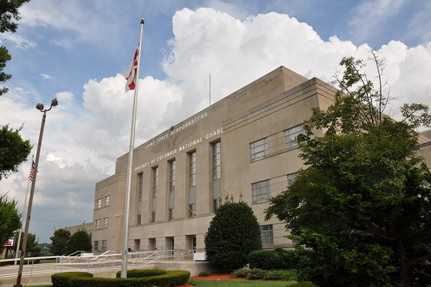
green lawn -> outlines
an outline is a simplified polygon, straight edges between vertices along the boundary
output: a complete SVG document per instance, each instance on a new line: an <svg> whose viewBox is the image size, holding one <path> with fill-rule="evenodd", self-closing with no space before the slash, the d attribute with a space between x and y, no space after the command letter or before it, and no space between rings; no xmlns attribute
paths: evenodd
<svg viewBox="0 0 431 287"><path fill-rule="evenodd" d="M265 287L285 287L290 285L296 283L295 281L264 281L242 280L209 280L189 279L188 283L192 284L198 287L237 287L246 286L250 287L254 286ZM36 287L52 287L52 285L39 285Z"/></svg>
<svg viewBox="0 0 431 287"><path fill-rule="evenodd" d="M205 280L193 279L189 279L188 283L192 284L198 287L229 287L244 286L275 287L285 287L290 285L296 283L296 281L264 281L242 280Z"/></svg>

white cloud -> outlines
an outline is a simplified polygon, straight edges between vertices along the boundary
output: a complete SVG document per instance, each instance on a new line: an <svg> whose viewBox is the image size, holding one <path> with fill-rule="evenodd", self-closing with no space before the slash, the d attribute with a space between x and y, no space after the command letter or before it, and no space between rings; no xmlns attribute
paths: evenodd
<svg viewBox="0 0 431 287"><path fill-rule="evenodd" d="M47 74L42 73L42 74L39 75L44 79L48 79L47 80L53 79L51 78L53 77Z"/></svg>
<svg viewBox="0 0 431 287"><path fill-rule="evenodd" d="M354 15L350 21L350 29L351 27L350 35L360 42L370 38L377 33L382 32L384 26L383 23L389 18L397 14L403 7L406 3L406 0L366 0L361 2L354 8Z"/></svg>
<svg viewBox="0 0 431 287"><path fill-rule="evenodd" d="M111 39L125 33L122 28L127 20L119 16L118 9L128 4L102 1L78 1L56 0L35 1L24 4L20 9L21 18L20 23L20 31L28 27L33 29L42 27L49 30L50 29L57 31L57 33L51 33L48 40L56 46L67 48L72 48L76 42L85 43L100 46L106 42L107 35ZM111 42L105 49L118 48L122 43Z"/></svg>
<svg viewBox="0 0 431 287"><path fill-rule="evenodd" d="M6 41L10 41L15 44L16 47L20 49L24 49L32 48L36 47L36 43L33 41L25 38L19 35L14 33L7 32L5 33L0 34L0 39L1 37L0 43L5 43Z"/></svg>
<svg viewBox="0 0 431 287"><path fill-rule="evenodd" d="M170 41L171 52L162 64L168 78L162 79L147 77L140 79L136 137L136 146L198 111L208 105L208 76L211 75L213 103L281 65L308 77L317 77L330 82L338 68L339 61L345 56L367 58L370 47L366 45L356 46L351 41L343 41L334 35L324 42L311 26L287 15L275 13L262 14L239 19L226 13L207 8L194 10L184 9L173 16L173 37ZM80 97L67 91L57 92L59 106L48 113L38 176L34 218L50 218L43 222L33 222L35 228L61 227L78 224L85 220L91 220L95 183L114 173L115 159L127 152L130 134L130 122L133 94L124 92L125 79L121 74L96 80L88 80L83 87L82 102ZM386 58L387 75L392 95L406 102L412 101L430 104L431 42L412 48L399 41L392 41L379 48L377 52ZM16 128L24 122L23 135L36 144L42 115L34 107L34 92L19 88L0 98L0 116ZM58 9L66 9L66 13L59 23L52 23L59 14L49 14L54 8L54 1L49 1L45 12L37 6L33 16L29 5L23 16L28 25L58 25L58 29L67 29L67 23L76 34L82 27L78 19L72 17L79 7L71 2L60 2ZM28 162L21 166L21 171L0 182L2 192L7 191L22 202L25 194L29 166ZM51 213L68 214L63 218L44 215L49 209ZM76 37L87 38L90 34Z"/></svg>
<svg viewBox="0 0 431 287"><path fill-rule="evenodd" d="M422 44L426 45L429 40L430 42L431 36L431 16L430 18L431 10L431 2L424 0L411 19L408 28L408 33L407 33L409 40L410 38L414 39L417 38L421 39Z"/></svg>

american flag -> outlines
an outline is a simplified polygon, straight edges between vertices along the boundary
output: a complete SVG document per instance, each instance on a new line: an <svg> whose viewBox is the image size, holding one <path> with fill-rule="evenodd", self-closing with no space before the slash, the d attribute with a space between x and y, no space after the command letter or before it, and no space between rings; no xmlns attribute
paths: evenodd
<svg viewBox="0 0 431 287"><path fill-rule="evenodd" d="M137 75L138 63L139 48L139 44L138 43L138 47L135 52L133 61L132 62L126 72L125 75L126 81L127 79L125 91L134 90L136 85L135 83Z"/></svg>
<svg viewBox="0 0 431 287"><path fill-rule="evenodd" d="M35 169L35 163L33 159L32 164L32 165L29 177L28 176L29 180L33 181L35 173L36 172L37 172Z"/></svg>

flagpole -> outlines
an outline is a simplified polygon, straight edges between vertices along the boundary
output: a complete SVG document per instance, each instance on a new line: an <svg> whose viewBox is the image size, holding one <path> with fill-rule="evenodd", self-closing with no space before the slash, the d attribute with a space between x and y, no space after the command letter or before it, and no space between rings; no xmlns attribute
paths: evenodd
<svg viewBox="0 0 431 287"><path fill-rule="evenodd" d="M124 213L123 234L122 259L121 274L121 278L127 278L128 251L129 219L130 199L133 157L135 134L136 117L139 82L140 61L143 31L144 31L144 20L142 17L141 22L141 28L139 44L138 59L137 58L138 63L136 73L136 81L134 89L134 93L132 113L132 117L131 130L129 151L128 160L128 166L126 186L125 202Z"/></svg>

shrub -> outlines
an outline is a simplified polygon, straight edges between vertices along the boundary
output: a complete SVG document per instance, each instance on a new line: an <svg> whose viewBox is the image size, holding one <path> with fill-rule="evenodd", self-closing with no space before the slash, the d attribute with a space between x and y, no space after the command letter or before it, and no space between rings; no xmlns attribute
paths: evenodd
<svg viewBox="0 0 431 287"><path fill-rule="evenodd" d="M297 279L297 277L296 270L269 270L271 271L267 271L264 277L265 280L270 280L289 281L296 281Z"/></svg>
<svg viewBox="0 0 431 287"><path fill-rule="evenodd" d="M267 271L266 271L262 269L257 268L253 268L249 270L246 277L248 278L246 279L252 280L259 279L263 279L266 274Z"/></svg>
<svg viewBox="0 0 431 287"><path fill-rule="evenodd" d="M85 272L65 272L61 273L56 273L51 276L51 279L53 287L68 287L69 285L69 280L72 278L79 278L81 277L85 278L89 278L93 277L93 274Z"/></svg>
<svg viewBox="0 0 431 287"><path fill-rule="evenodd" d="M317 287L319 286L314 284L310 281L301 281L303 282L299 282L292 285L289 285L289 287Z"/></svg>
<svg viewBox="0 0 431 287"><path fill-rule="evenodd" d="M52 276L63 278L67 277L68 281L64 280L59 283L67 285L54 285L54 278L53 281L53 287L133 287L173 286L180 286L185 284L188 280L190 276L190 272L179 270L174 271L152 270L131 270L132 276L136 276L139 274L145 274L145 275L158 273L160 275L154 275L141 277L121 278L94 278L92 274L81 272L75 272L78 273L82 273L90 275L86 277L81 275L71 276L66 273L57 273Z"/></svg>
<svg viewBox="0 0 431 287"><path fill-rule="evenodd" d="M210 275L211 274L207 271L203 271L199 273L199 277L206 277Z"/></svg>
<svg viewBox="0 0 431 287"><path fill-rule="evenodd" d="M231 275L236 277L243 278L247 277L248 271L249 273L249 268L244 267L244 268L237 269L232 272Z"/></svg>
<svg viewBox="0 0 431 287"><path fill-rule="evenodd" d="M166 272L168 271L157 269L133 269L127 271L127 278L138 278L156 276L168 273ZM120 278L121 276L121 271L118 271L116 274L116 278Z"/></svg>
<svg viewBox="0 0 431 287"><path fill-rule="evenodd" d="M299 260L299 257L296 251L292 250L287 251L282 249L277 249L273 250L260 250L249 253L248 260L251 268L259 268L267 270L292 269L296 268Z"/></svg>
<svg viewBox="0 0 431 287"><path fill-rule="evenodd" d="M248 263L248 254L253 251L261 249L261 241L259 223L250 206L244 202L235 202L229 200L216 211L215 217L212 220L205 238L205 247L208 261L218 267L228 272L235 270L244 266Z"/></svg>

